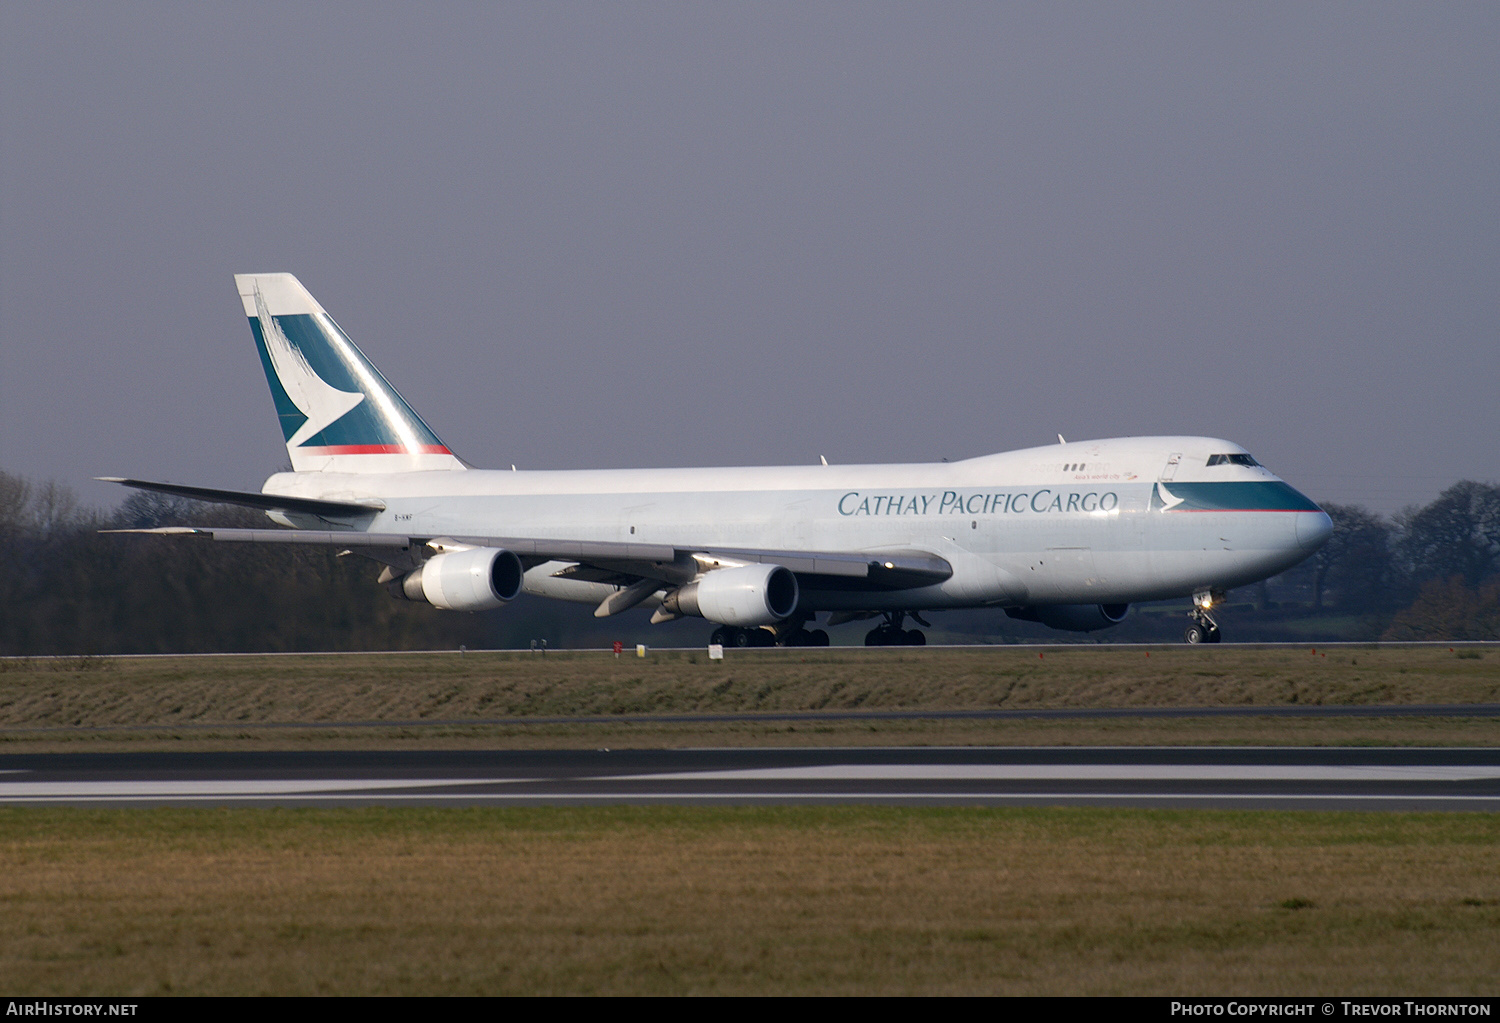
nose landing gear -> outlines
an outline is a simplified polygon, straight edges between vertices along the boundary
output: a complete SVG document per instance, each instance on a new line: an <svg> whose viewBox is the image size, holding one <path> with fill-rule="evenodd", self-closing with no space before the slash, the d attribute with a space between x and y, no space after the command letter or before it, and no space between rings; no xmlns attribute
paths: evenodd
<svg viewBox="0 0 1500 1023"><path fill-rule="evenodd" d="M1190 644L1207 643L1219 643L1221 639L1220 627L1210 612L1215 605L1222 602L1225 596L1223 591L1213 590L1202 590L1193 595L1194 606L1190 613L1191 623L1184 632L1184 641Z"/></svg>

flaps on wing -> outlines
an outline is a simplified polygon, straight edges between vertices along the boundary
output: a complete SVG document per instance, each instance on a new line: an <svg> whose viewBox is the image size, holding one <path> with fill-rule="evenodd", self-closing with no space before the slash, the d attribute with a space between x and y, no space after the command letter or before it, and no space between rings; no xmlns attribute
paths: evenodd
<svg viewBox="0 0 1500 1023"><path fill-rule="evenodd" d="M593 551L590 556L553 554L554 558L574 563L552 574L559 578L616 585L630 585L641 579L654 579L666 583L686 583L702 572L751 564L770 564L785 567L816 589L902 589L939 584L952 576L954 570L946 559L926 551L821 552L723 548L704 549L678 548L674 558L641 559L625 557L605 549ZM620 545L599 544L602 549Z"/></svg>
<svg viewBox="0 0 1500 1023"><path fill-rule="evenodd" d="M774 564L786 567L800 577L814 577L813 584L824 578L836 588L904 589L941 583L952 576L954 570L947 560L933 553L915 550L889 550L874 552L810 552L763 550L717 549L699 554L699 559L721 557L729 562Z"/></svg>
<svg viewBox="0 0 1500 1023"><path fill-rule="evenodd" d="M227 504L264 510L311 514L327 518L347 518L372 515L386 507L383 502L376 500L339 501L304 498L254 492L231 491L114 477L98 477L99 481L117 483L131 488L167 494L209 503Z"/></svg>
<svg viewBox="0 0 1500 1023"><path fill-rule="evenodd" d="M484 546L504 547L522 556L531 556L544 560L562 560L590 563L595 563L603 560L671 564L677 559L678 549L670 545L624 542L469 536L454 536L449 538L456 542Z"/></svg>
<svg viewBox="0 0 1500 1023"><path fill-rule="evenodd" d="M580 582L599 583L620 586L627 586L642 578L638 573L603 568L587 564L574 563L552 573L552 577Z"/></svg>
<svg viewBox="0 0 1500 1023"><path fill-rule="evenodd" d="M635 607L652 597L660 588L658 581L649 577L641 579L630 585L616 591L603 599L594 611L594 616L600 618L612 616Z"/></svg>

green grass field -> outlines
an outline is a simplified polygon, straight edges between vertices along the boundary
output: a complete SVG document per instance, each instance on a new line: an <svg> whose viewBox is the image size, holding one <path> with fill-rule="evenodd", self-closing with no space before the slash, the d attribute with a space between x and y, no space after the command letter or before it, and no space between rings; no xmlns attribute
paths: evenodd
<svg viewBox="0 0 1500 1023"><path fill-rule="evenodd" d="M704 652L662 652L643 659L597 652L519 653L0 660L0 749L10 752L70 748L251 748L611 746L901 744L1494 744L1500 734L1494 717L1309 719L1213 718L994 721L852 720L659 723L639 720L641 716L676 714L946 710L1500 703L1500 650L1471 647L1266 647L1073 647L1058 648L754 650L729 652L724 663L711 663ZM587 716L588 723L556 724L537 718Z"/></svg>
<svg viewBox="0 0 1500 1023"><path fill-rule="evenodd" d="M0 971L9 989L34 994L1309 994L1493 994L1500 971L1500 819L1493 815L797 807L742 809L306 810L0 811L0 895L6 919Z"/></svg>
<svg viewBox="0 0 1500 1023"><path fill-rule="evenodd" d="M0 973L10 990L39 994L1311 994L1494 994L1500 963L1500 819L1497 815L877 807L169 810L0 809ZM1481 714L1434 718L1116 718L1094 721L871 721L647 723L635 715L919 709L1500 703L1499 650L1468 648L1072 648L744 651L714 665L700 652L616 658L603 653L0 660L0 751L879 744L1497 744L1500 722ZM587 723L540 724L546 716L585 716Z"/></svg>

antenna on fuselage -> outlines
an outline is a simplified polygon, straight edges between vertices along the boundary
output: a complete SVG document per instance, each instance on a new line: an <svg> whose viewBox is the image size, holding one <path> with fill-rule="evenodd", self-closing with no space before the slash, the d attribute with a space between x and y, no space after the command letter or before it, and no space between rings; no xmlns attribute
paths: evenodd
<svg viewBox="0 0 1500 1023"><path fill-rule="evenodd" d="M1061 433L1057 434L1059 444L1065 444L1067 443L1065 439Z"/></svg>
<svg viewBox="0 0 1500 1023"><path fill-rule="evenodd" d="M821 455L819 457L822 465L826 467L829 464L825 456Z"/></svg>

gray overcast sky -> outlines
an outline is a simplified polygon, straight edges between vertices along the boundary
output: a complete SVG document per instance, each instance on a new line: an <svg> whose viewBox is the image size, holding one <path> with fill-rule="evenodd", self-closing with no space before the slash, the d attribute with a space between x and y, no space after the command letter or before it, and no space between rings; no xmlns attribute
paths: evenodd
<svg viewBox="0 0 1500 1023"><path fill-rule="evenodd" d="M1200 432L1235 439L1311 497L1393 511L1463 478L1500 479L1500 5L1478 4L581 4L0 3L0 469L64 481L101 506L122 496L86 478L109 473L251 489L287 460L231 274L293 271L452 448L478 466L540 468L927 460L1102 436Z"/></svg>

